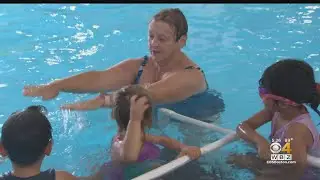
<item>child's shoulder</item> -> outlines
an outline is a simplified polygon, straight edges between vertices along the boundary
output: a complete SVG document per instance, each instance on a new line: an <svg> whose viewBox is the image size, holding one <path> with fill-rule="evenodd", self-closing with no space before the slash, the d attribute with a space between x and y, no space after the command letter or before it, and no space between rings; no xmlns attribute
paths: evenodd
<svg viewBox="0 0 320 180"><path fill-rule="evenodd" d="M56 171L54 170L56 169L48 169L48 170L40 172L40 174L36 175L31 178L28 179L40 180L44 179L51 180L55 180L57 175ZM17 179L21 179L13 175L11 171L8 172L6 172L0 175L0 180L6 180Z"/></svg>
<svg viewBox="0 0 320 180"><path fill-rule="evenodd" d="M56 180L76 180L77 178L70 173L65 171L57 171L55 172L56 178Z"/></svg>

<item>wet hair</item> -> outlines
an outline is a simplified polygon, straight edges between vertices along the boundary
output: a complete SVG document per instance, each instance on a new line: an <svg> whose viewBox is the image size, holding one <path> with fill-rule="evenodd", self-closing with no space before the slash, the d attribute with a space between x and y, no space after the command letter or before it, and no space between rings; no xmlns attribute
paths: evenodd
<svg viewBox="0 0 320 180"><path fill-rule="evenodd" d="M183 35L187 35L188 31L188 24L186 18L182 12L179 8L168 8L162 10L153 16L152 20L158 21L162 21L166 23L173 28L175 33L176 39L177 42Z"/></svg>
<svg viewBox="0 0 320 180"><path fill-rule="evenodd" d="M126 131L130 118L130 100L132 96L137 95L138 97L139 98L144 96L148 98L149 103L151 103L151 99L147 91L142 87L138 85L133 85L122 88L115 93L115 106L112 111L113 116L114 118L117 122L119 129L119 131ZM142 122L141 128L144 129L145 127L149 127L150 129L151 125L152 121L151 122L152 114L152 107L150 106L144 113L144 119ZM148 120L150 121L145 121Z"/></svg>
<svg viewBox="0 0 320 180"><path fill-rule="evenodd" d="M313 68L306 62L302 60L292 59L283 59L268 67L264 72L259 82L260 86L264 88L271 93L275 95L283 97L293 101L299 104L307 104L320 116L318 108L320 101L320 97L317 91L317 84L315 80Z"/></svg>
<svg viewBox="0 0 320 180"><path fill-rule="evenodd" d="M44 154L45 149L51 140L52 138L52 128L50 123L45 115L46 109L44 106L28 106L25 110L12 113L2 127L2 131L1 142L4 148L7 153L10 160L17 165L23 167L27 166L32 165L42 158Z"/></svg>

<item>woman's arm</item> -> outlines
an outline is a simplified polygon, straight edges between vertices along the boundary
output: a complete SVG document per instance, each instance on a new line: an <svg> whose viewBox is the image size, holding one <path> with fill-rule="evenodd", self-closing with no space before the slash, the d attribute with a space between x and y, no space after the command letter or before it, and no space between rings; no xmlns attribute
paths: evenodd
<svg viewBox="0 0 320 180"><path fill-rule="evenodd" d="M112 91L128 85L132 84L142 60L141 58L139 59L131 59L123 61L108 69L103 71L91 71L54 81L46 85L28 86L24 86L24 96L39 96L46 100L54 98L61 92L73 92L80 93L108 91ZM207 88L206 85L205 79L201 71L195 70L190 70L186 71L181 71L173 73L162 79L145 87L150 93L154 104L159 104L176 102L187 98L193 95L203 91Z"/></svg>
<svg viewBox="0 0 320 180"><path fill-rule="evenodd" d="M56 80L46 85L28 86L24 86L24 96L39 96L45 99L50 99L54 98L61 92L75 92L80 93L110 91L115 90L127 85L131 84L134 78L141 63L142 59L128 59L117 64L106 70L102 71L91 71L78 74L73 76L58 80Z"/></svg>
<svg viewBox="0 0 320 180"><path fill-rule="evenodd" d="M154 104L160 104L176 102L183 100L196 94L202 92L207 88L204 77L201 71L196 70L184 71L176 72L168 76L157 82L144 86L149 92L151 96L152 100Z"/></svg>

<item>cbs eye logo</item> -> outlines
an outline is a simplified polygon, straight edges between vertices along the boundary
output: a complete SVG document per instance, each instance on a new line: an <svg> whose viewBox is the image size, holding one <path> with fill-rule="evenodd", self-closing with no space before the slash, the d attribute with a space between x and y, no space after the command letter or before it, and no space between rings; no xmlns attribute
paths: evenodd
<svg viewBox="0 0 320 180"><path fill-rule="evenodd" d="M275 154L278 153L280 153L282 149L282 147L280 143L276 142L272 143L271 143L270 147L270 151Z"/></svg>
<svg viewBox="0 0 320 180"><path fill-rule="evenodd" d="M286 138L285 142L286 142L284 146L283 145L283 148L279 142L275 142L271 143L270 147L270 151L274 154L276 154L282 152L286 152L284 153L290 154L292 150L291 147L290 140L291 142L290 138L288 141Z"/></svg>

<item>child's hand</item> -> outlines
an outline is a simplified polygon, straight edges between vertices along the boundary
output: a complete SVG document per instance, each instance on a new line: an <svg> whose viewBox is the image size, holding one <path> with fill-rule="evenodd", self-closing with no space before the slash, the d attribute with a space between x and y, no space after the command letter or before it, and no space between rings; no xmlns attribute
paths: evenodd
<svg viewBox="0 0 320 180"><path fill-rule="evenodd" d="M259 142L257 149L258 147L258 154L261 159L266 160L270 160L271 155L270 148L268 143L262 143L264 142L260 143Z"/></svg>
<svg viewBox="0 0 320 180"><path fill-rule="evenodd" d="M201 156L201 151L199 147L191 146L187 146L183 148L178 157L178 158L183 156L185 155L189 156L192 160L197 159Z"/></svg>
<svg viewBox="0 0 320 180"><path fill-rule="evenodd" d="M258 158L256 154L252 153L248 153L246 154L231 154L226 161L227 163L242 169L249 169L255 173L253 174L260 175L261 173L262 167L263 167L265 163L259 158Z"/></svg>
<svg viewBox="0 0 320 180"><path fill-rule="evenodd" d="M138 98L138 97L139 96L135 95L131 97L130 102L130 120L135 121L142 121L144 117L144 113L147 108L150 107L149 103L147 98L143 96L143 97Z"/></svg>
<svg viewBox="0 0 320 180"><path fill-rule="evenodd" d="M68 104L61 106L61 109L76 110L90 110L97 109L103 105L104 103L104 99L102 98L95 98L97 99L93 99L86 101L70 104Z"/></svg>

